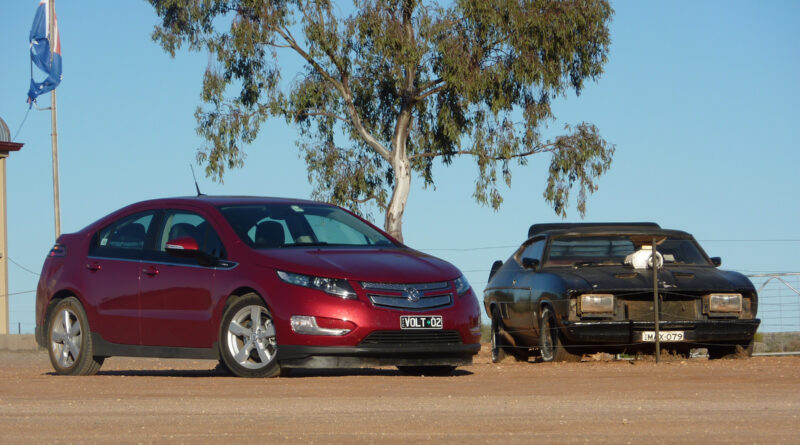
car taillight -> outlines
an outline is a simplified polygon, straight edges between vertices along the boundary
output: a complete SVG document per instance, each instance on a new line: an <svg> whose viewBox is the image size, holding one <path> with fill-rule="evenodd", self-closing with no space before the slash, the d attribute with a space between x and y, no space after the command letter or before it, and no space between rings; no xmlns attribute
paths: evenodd
<svg viewBox="0 0 800 445"><path fill-rule="evenodd" d="M66 246L56 243L51 249L48 255L50 257L62 257L66 256Z"/></svg>

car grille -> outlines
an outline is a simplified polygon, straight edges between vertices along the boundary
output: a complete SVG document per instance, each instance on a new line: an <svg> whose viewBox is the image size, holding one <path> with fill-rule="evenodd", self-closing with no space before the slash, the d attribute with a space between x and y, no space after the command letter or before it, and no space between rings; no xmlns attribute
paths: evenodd
<svg viewBox="0 0 800 445"><path fill-rule="evenodd" d="M660 295L660 310L659 319L664 321L696 320L702 318L701 313L701 300L699 296L673 293L662 293ZM653 321L653 293L643 293L641 294L625 295L620 298L623 302L625 310L625 317L630 320L635 321Z"/></svg>
<svg viewBox="0 0 800 445"><path fill-rule="evenodd" d="M446 282L406 284L390 283L378 283L364 282L360 285L365 289L370 300L374 306L379 307L401 310L425 311L450 306L454 300L451 292L442 292L450 289L450 284Z"/></svg>
<svg viewBox="0 0 800 445"><path fill-rule="evenodd" d="M460 334L456 331L374 331L363 340L359 345L412 344L429 344L433 343L438 344L461 344L461 339Z"/></svg>

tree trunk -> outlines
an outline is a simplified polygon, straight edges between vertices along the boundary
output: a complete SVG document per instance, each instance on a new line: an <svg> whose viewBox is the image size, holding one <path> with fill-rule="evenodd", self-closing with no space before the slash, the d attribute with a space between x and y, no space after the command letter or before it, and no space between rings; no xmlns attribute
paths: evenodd
<svg viewBox="0 0 800 445"><path fill-rule="evenodd" d="M410 162L406 156L397 156L392 163L394 174L394 187L392 196L386 212L384 228L391 236L403 243L402 224L402 219L410 190L411 172Z"/></svg>

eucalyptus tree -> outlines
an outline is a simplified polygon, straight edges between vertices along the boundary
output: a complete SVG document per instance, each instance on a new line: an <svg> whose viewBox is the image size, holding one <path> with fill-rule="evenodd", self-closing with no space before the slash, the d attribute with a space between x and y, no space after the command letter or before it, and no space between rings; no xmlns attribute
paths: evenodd
<svg viewBox="0 0 800 445"><path fill-rule="evenodd" d="M613 12L606 0L457 0L441 4L415 0L355 0L348 4L326 0L150 0L159 18L152 37L172 56L183 46L210 54L202 88L202 103L197 110L198 133L206 140L197 155L210 177L221 182L226 170L244 165L245 147L254 141L263 123L271 117L283 117L300 131L298 147L306 162L314 197L348 207L358 213L377 207L385 213L384 228L402 241L402 219L413 175L434 186L433 166L437 160L447 166L458 156L473 158L478 170L473 195L477 203L499 209L502 184L511 185L512 164L526 164L529 157L545 153L550 163L543 194L556 213L565 218L571 190L577 189L577 208L583 216L587 194L597 190L596 179L609 169L615 148L601 137L595 125L585 122L565 127L563 136L544 137L542 128L555 121L551 106L553 99L581 92L585 83L601 76L610 43L608 25ZM287 74L284 66L300 66Z"/></svg>

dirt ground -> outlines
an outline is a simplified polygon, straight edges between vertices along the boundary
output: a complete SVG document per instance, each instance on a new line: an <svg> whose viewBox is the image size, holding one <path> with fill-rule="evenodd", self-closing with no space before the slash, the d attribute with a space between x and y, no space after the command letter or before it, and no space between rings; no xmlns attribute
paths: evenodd
<svg viewBox="0 0 800 445"><path fill-rule="evenodd" d="M579 443L800 443L800 357L757 357L747 360L678 359L657 364L652 361L591 362L556 364L505 362L491 365L484 347L475 364L447 377L407 377L390 368L356 370L296 371L291 377L271 379L240 379L215 371L216 361L109 358L96 377L66 377L53 375L46 353L0 351L0 443L219 443L226 440L230 443Z"/></svg>

